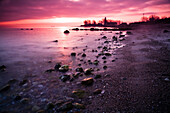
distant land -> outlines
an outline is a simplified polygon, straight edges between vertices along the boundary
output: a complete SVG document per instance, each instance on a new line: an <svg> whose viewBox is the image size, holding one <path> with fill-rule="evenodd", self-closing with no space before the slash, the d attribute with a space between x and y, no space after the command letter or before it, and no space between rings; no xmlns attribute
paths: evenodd
<svg viewBox="0 0 170 113"><path fill-rule="evenodd" d="M81 27L118 27L116 28L129 27L134 26L142 24L170 24L170 17L164 17L160 18L160 17L155 15L151 15L150 17L149 15L149 18L144 16L140 19L142 20L138 22L134 22L127 24L126 22L122 22L119 20L115 20L107 19L106 17L97 23L95 20L90 21L92 20L86 20L84 21L84 25L81 25Z"/></svg>

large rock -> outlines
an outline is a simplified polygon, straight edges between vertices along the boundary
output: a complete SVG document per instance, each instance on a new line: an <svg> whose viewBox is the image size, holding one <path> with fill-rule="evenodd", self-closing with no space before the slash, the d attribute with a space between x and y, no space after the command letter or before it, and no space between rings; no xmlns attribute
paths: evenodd
<svg viewBox="0 0 170 113"><path fill-rule="evenodd" d="M81 84L84 85L92 85L94 81L92 77L88 77L90 78L86 78L81 81Z"/></svg>

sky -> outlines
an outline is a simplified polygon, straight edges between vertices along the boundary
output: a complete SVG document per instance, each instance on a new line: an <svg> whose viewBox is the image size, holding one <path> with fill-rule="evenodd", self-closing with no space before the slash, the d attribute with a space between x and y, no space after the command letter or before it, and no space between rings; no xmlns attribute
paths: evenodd
<svg viewBox="0 0 170 113"><path fill-rule="evenodd" d="M143 14L148 17L148 16L153 14L161 17L162 16L166 16L170 17L170 0L0 0L0 25L7 24L14 24L35 23L81 23L83 24L84 19L91 19L100 20L106 17L110 19L116 20L120 20L126 22L128 22L139 21L143 15Z"/></svg>

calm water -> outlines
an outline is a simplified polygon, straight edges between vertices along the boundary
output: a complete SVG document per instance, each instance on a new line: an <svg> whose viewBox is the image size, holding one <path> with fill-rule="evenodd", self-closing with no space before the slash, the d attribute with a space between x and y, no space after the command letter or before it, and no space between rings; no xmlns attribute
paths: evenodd
<svg viewBox="0 0 170 113"><path fill-rule="evenodd" d="M95 60L98 53L92 52L90 51L93 49L97 49L98 46L104 45L105 44L101 41L95 41L95 40L100 38L104 35L111 39L113 35L117 32L99 31L72 31L68 34L64 34L63 31L67 29L71 29L72 28L64 27L59 27L55 28L36 28L33 30L21 30L18 28L11 28L1 29L0 32L0 65L4 65L7 66L7 71L0 74L2 78L3 76L3 80L7 80L10 78L22 77L23 75L31 73L34 74L38 74L43 73L46 69L51 68L53 68L56 62L61 62L64 64L69 64L72 68L76 67L79 62L78 61L82 58L77 56L77 59L70 57L70 52L82 53L84 48L85 49L86 49L85 53L87 54L86 60L90 59L91 60ZM123 46L121 44L117 43L116 43L119 47ZM115 44L110 45L110 47L114 48ZM53 61L49 65L48 61ZM58 42L53 42L54 40L58 40ZM86 64L85 67L89 67Z"/></svg>

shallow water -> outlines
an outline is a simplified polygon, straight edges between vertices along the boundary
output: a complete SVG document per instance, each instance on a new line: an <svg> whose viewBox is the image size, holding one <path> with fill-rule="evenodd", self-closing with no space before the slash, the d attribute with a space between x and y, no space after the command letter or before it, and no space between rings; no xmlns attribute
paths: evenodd
<svg viewBox="0 0 170 113"><path fill-rule="evenodd" d="M34 30L21 30L18 28L11 28L1 29L0 32L0 65L4 65L7 67L7 71L0 74L3 78L2 82L0 84L4 84L4 81L6 81L12 78L21 78L26 74L38 74L43 73L46 69L51 68L55 65L56 62L61 62L64 64L69 64L69 66L73 68L77 66L80 62L79 62L74 58L70 57L70 52L82 53L83 49L87 49L84 51L87 55L86 59L95 60L96 58L97 53L95 52L91 52L92 48L96 50L99 45L104 45L103 41L94 41L105 35L106 36L110 39L111 39L113 35L117 35L115 33L119 31L110 32L106 31L73 31L71 30L69 34L64 34L63 31L67 29L73 29L70 27L58 27L56 28L34 28ZM124 46L120 43L115 43L109 46L112 48ZM47 61L52 61L52 64L48 64ZM53 42L54 40L58 40L58 42ZM76 56L79 60L81 57ZM86 64L85 67L89 67ZM115 46L115 44L117 45L119 46Z"/></svg>

